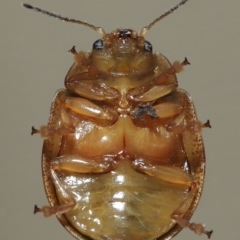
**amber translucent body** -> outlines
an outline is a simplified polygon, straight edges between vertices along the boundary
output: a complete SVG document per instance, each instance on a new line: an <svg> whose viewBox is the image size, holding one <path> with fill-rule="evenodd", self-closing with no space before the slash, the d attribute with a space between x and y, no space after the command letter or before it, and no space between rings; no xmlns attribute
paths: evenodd
<svg viewBox="0 0 240 240"><path fill-rule="evenodd" d="M58 208L56 212L60 221L77 239L116 240L134 239L138 240L169 239L175 235L181 230L181 226L175 222L176 218L189 220L195 209L202 190L204 174L204 149L200 132L201 128L198 122L192 101L188 94L184 91L179 89L175 73L179 72L184 64L176 63L172 66L166 58L159 53L153 54L150 44L141 36L131 30L116 30L95 43L91 53L77 52L72 48L75 58L75 62L67 74L65 82L66 90L59 90L56 95L52 104L49 122L46 130L41 132L46 137L43 148L43 175L46 192L51 206Z"/></svg>

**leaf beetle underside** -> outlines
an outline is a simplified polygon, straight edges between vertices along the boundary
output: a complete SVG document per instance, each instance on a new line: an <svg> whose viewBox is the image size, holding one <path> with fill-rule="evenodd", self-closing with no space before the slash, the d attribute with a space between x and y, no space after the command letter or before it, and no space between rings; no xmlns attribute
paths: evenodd
<svg viewBox="0 0 240 240"><path fill-rule="evenodd" d="M46 216L56 215L64 227L77 239L118 240L132 239L141 240L168 240L175 236L181 229L186 227L200 235L205 234L210 238L212 231L206 231L202 225L188 222L196 208L202 192L205 170L205 155L201 131L202 127L210 127L209 120L204 124L198 121L192 100L187 92L178 88L176 75L189 63L186 58L182 63L176 61L172 64L160 53L152 53L152 46L144 37L145 33L157 22L184 4L188 0L183 0L138 33L129 29L118 29L108 34L102 29L81 21L65 18L27 4L22 4L27 8L70 22L74 22L90 27L100 33L103 37L94 43L92 52L77 52L74 47L70 51L74 54L75 60L65 79L65 89L58 90L53 101L48 124L39 130L32 128L32 134L40 133L44 140L42 156L42 166L44 186L50 205L39 208L35 206L34 213L41 212Z"/></svg>

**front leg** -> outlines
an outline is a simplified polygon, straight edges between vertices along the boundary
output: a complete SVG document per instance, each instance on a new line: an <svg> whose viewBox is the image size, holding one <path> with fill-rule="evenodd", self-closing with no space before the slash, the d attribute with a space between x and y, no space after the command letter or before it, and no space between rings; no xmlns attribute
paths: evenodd
<svg viewBox="0 0 240 240"><path fill-rule="evenodd" d="M182 63L181 63L177 61L173 63L174 64L164 71L158 76L151 81L144 84L138 87L132 89L128 92L127 97L128 99L133 101L136 102L148 102L153 101L167 95L168 94L176 90L178 86L177 80L175 74L180 72L182 71L184 66L190 64L186 58L185 59Z"/></svg>
<svg viewBox="0 0 240 240"><path fill-rule="evenodd" d="M118 102L120 98L120 92L113 88L108 86L99 80L101 78L101 74L94 66L89 58L89 53L81 52L77 53L74 47L70 50L75 56L75 62L70 69L65 79L65 86L68 90L88 99L108 101L112 103L114 102Z"/></svg>
<svg viewBox="0 0 240 240"><path fill-rule="evenodd" d="M189 191L186 198L175 211L171 215L172 220L179 224L183 228L188 228L193 231L198 235L205 234L209 239L213 231L206 231L203 225L201 224L190 223L188 219L184 218L184 214L186 213L190 206L195 196L196 190L196 185L194 177L186 171L179 167L169 166L154 165L150 163L149 159L141 158L133 160L132 164L133 168L138 171L157 178L169 183L176 184L181 184L189 187Z"/></svg>

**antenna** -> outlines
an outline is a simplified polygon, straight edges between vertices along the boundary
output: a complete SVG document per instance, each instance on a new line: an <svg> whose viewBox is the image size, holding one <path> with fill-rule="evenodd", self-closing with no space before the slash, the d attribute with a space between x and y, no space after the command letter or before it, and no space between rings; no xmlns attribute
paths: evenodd
<svg viewBox="0 0 240 240"><path fill-rule="evenodd" d="M164 14L157 18L147 26L142 28L139 35L142 36L144 36L150 29L153 25L165 17L172 13L176 10L181 6L185 4L188 0L183 0L177 4L173 7L164 13Z"/></svg>
<svg viewBox="0 0 240 240"><path fill-rule="evenodd" d="M100 27L97 27L93 25L86 22L85 22L78 20L72 19L65 17L61 17L63 16L44 10L37 7L32 6L28 4L21 4L25 7L29 9L36 10L34 11L40 12L49 16L62 20L66 22L70 22L80 24L88 27L96 31L102 35L103 37L106 34L104 30Z"/></svg>

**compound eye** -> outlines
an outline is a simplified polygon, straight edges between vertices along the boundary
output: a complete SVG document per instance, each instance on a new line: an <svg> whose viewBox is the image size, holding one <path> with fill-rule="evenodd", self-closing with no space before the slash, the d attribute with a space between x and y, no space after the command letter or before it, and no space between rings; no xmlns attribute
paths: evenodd
<svg viewBox="0 0 240 240"><path fill-rule="evenodd" d="M144 45L144 49L149 52L152 52L152 46L150 42L146 41L145 41Z"/></svg>
<svg viewBox="0 0 240 240"><path fill-rule="evenodd" d="M102 49L103 47L103 40L99 39L100 40L95 41L93 45L93 49L96 50Z"/></svg>

